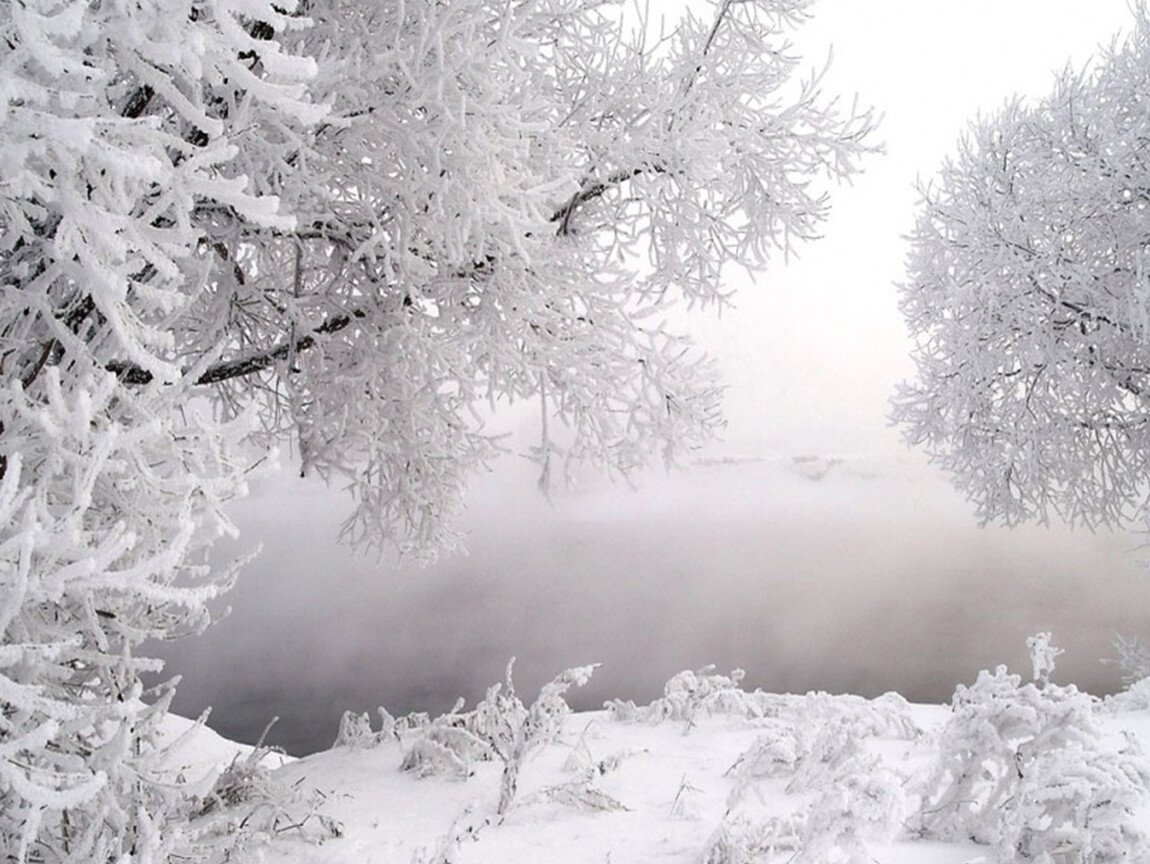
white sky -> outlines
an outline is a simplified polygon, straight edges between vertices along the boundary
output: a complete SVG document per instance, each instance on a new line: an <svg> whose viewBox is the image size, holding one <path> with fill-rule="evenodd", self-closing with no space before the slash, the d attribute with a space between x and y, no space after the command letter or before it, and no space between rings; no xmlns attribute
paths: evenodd
<svg viewBox="0 0 1150 864"><path fill-rule="evenodd" d="M854 93L883 110L887 155L872 158L854 186L837 190L825 238L744 288L723 320L696 319L695 333L721 363L728 384L726 437L708 456L788 457L801 453L853 454L855 472L809 489L775 462L644 479L641 491L596 488L543 505L528 466L513 457L475 485L469 518L474 555L425 571L379 567L334 546L340 499L284 477L265 487L237 511L246 542L264 541L265 551L234 592L235 615L182 652L172 671L188 672L176 706L187 712L215 702L222 731L244 736L226 721L247 709L257 732L271 713L301 714L299 698L323 701L324 717L345 707L450 707L443 690L473 698L499 677L508 654L519 654L521 676L536 685L566 665L604 660L599 696L645 697L679 668L712 662L747 666L750 684L792 689L919 687L932 698L987 664L1021 661L1025 635L1052 627L1078 674L1094 674L1114 629L1137 632L1150 599L1150 586L1128 550L1132 540L1037 528L1013 532L975 527L968 505L915 454L907 453L885 419L894 385L912 372L894 285L901 277L905 234L913 223L916 176L930 177L975 111L993 111L1012 93L1043 94L1069 57L1079 64L1133 18L1124 0L821 0L800 44L813 67L835 43L828 92Z"/></svg>

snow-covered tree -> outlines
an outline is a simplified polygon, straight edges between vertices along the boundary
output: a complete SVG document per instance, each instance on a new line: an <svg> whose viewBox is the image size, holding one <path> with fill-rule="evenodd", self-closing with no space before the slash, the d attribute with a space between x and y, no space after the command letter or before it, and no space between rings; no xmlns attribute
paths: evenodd
<svg viewBox="0 0 1150 864"><path fill-rule="evenodd" d="M245 177L235 153L255 129L266 142L319 118L304 89L316 66L258 38L261 27L289 29L293 20L264 0L143 0L131 4L26 0L0 4L0 418L0 846L6 860L98 862L160 860L179 839L164 827L179 816L183 795L169 787L154 734L171 695L171 685L145 694L139 677L155 665L134 656L141 641L199 630L207 622L206 602L226 585L231 574L205 572L206 547L227 525L218 506L237 489L243 464L234 453L244 429L215 419L195 401L198 358L184 360L184 323L189 309L215 279L211 247L218 212L256 225L290 229L295 223ZM116 372L130 365L151 379L137 383Z"/></svg>
<svg viewBox="0 0 1150 864"><path fill-rule="evenodd" d="M616 3L559 0L508 6L487 2L392 4L333 0L310 7L316 25L300 34L299 50L321 60L313 93L333 110L297 158L307 170L290 174L279 191L300 224L294 233L268 228L254 245L237 238L227 256L238 264L234 280L218 281L203 313L218 323L222 304L236 309L236 353L260 366L220 384L222 397L244 405L258 388L269 438L294 436L304 469L344 478L358 502L347 528L351 538L424 549L449 545L467 476L499 449L475 421L475 406L538 398L545 421L539 456L546 483L553 464L591 461L625 474L657 456L671 460L710 437L718 422L719 387L711 367L662 322L662 310L676 299L704 306L724 302L723 266L732 263L754 266L816 233L828 203L817 177L848 177L867 148L871 119L820 97L818 77L803 80L785 34L806 16L810 0L722 1L704 19L689 13L660 39L652 21L632 32Z"/></svg>
<svg viewBox="0 0 1150 864"><path fill-rule="evenodd" d="M916 341L917 378L897 396L894 414L912 443L921 444L977 502L981 516L1012 522L1055 514L1073 521L1113 524L1134 516L1144 501L1150 458L1150 245L1150 13L1139 5L1133 34L1114 44L1084 72L1064 71L1050 95L1036 101L1014 100L998 113L977 120L937 178L924 187L922 207L913 237L902 307Z"/></svg>
<svg viewBox="0 0 1150 864"><path fill-rule="evenodd" d="M221 509L264 448L291 439L305 470L345 478L355 496L350 538L420 551L448 546L468 475L499 449L479 418L488 403L538 398L545 421L540 462L590 460L622 472L703 442L719 422L713 369L660 320L669 303L723 304L725 264L756 265L814 235L829 206L818 180L848 178L870 145L871 118L820 96L818 77L803 79L786 34L806 17L810 0L722 0L703 19L690 13L660 34L652 21L631 28L617 4L582 0L391 2L387 0L94 0L22 0L0 4L0 687L0 845L11 859L38 861L159 861L176 847L183 792L165 775L154 733L172 686L144 693L139 676L155 665L135 655L142 642L199 630L233 574L207 571L206 550L230 526Z"/></svg>

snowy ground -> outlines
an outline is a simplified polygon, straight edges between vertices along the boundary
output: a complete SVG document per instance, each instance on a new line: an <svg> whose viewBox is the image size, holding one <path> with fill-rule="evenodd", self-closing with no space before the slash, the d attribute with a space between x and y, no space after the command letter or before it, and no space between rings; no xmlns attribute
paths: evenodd
<svg viewBox="0 0 1150 864"><path fill-rule="evenodd" d="M910 705L893 693L876 700L821 694L790 696L745 692L731 676L686 672L669 682L666 695L647 707L618 702L601 711L567 714L557 688L529 706L495 688L478 708L438 717L363 719L348 717L337 747L280 766L236 813L236 820L256 824L250 813L263 813L264 835L248 842L258 861L336 864L514 864L521 862L556 864L758 864L762 862L865 862L936 864L1024 860L1048 851L1056 861L1150 861L1146 792L1150 769L1137 744L1150 741L1150 680L1124 696L1103 703L1069 687L1035 685L1001 671L961 690L952 706ZM204 731L202 755L228 761L236 748ZM498 813L509 761L521 765L513 796L505 796L505 812Z"/></svg>

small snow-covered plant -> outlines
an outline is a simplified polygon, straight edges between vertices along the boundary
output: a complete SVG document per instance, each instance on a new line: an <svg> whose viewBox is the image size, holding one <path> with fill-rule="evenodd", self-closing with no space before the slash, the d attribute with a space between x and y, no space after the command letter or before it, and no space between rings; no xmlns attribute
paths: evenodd
<svg viewBox="0 0 1150 864"><path fill-rule="evenodd" d="M687 670L679 673L667 682L663 698L651 704L668 719L685 721L689 729L699 715L757 713L753 699L739 687L746 673L738 668L727 675L714 673L714 666L708 666L694 672Z"/></svg>
<svg viewBox="0 0 1150 864"><path fill-rule="evenodd" d="M563 769L570 772L582 773L597 766L588 741L589 736L596 733L596 721L590 721L583 729L564 762ZM600 767L600 773L605 773L605 769Z"/></svg>
<svg viewBox="0 0 1150 864"><path fill-rule="evenodd" d="M478 840L481 832L492 824L492 817L481 813L474 804L468 804L457 814L448 830L440 837L434 852L430 852L424 847L417 848L411 858L412 864L451 864L456 860L459 847L466 841L474 842Z"/></svg>
<svg viewBox="0 0 1150 864"><path fill-rule="evenodd" d="M624 722L641 722L656 723L666 720L681 721L686 724L684 731L688 733L700 716L725 715L755 719L767 717L777 710L783 698L756 691L748 693L739 687L746 673L740 669L733 670L729 675L716 674L712 664L696 671L686 670L673 676L664 687L664 696L638 708L632 701L610 700L604 704L613 719Z"/></svg>
<svg viewBox="0 0 1150 864"><path fill-rule="evenodd" d="M792 707L791 712L797 712L804 725L834 723L848 724L857 737L891 737L912 740L919 738L924 733L915 723L911 714L909 703L898 693L889 692L871 700L852 694L833 695L823 692L813 692L801 697L801 703Z"/></svg>
<svg viewBox="0 0 1150 864"><path fill-rule="evenodd" d="M791 704L781 712L786 718L768 718L755 724L767 731L741 754L725 773L737 781L728 799L729 806L737 806L760 780L790 777L787 792L815 791L838 782L844 777L870 770L876 763L876 757L868 755L863 743L867 738L885 736L916 739L923 734L911 718L908 704L898 694L889 694L872 701L855 696L834 696L824 693L813 693L791 700Z"/></svg>
<svg viewBox="0 0 1150 864"><path fill-rule="evenodd" d="M799 732L795 725L781 721L774 721L768 732L759 736L736 760L724 774L746 780L785 777L793 773L803 753Z"/></svg>
<svg viewBox="0 0 1150 864"><path fill-rule="evenodd" d="M886 769L874 769L861 773L852 773L825 787L812 804L799 831L800 847L797 855L791 860L797 864L868 864L872 860L867 849L867 842L888 842L896 836L902 825L906 807L902 779Z"/></svg>
<svg viewBox="0 0 1150 864"><path fill-rule="evenodd" d="M593 811L626 811L630 809L615 797L605 792L595 784L596 772L588 770L565 782L543 788L538 795L549 801L578 810Z"/></svg>
<svg viewBox="0 0 1150 864"><path fill-rule="evenodd" d="M1105 697L1103 705L1107 710L1112 712L1129 711L1143 711L1150 710L1150 677L1146 677L1131 684L1123 691Z"/></svg>
<svg viewBox="0 0 1150 864"><path fill-rule="evenodd" d="M1002 860L1138 861L1145 848L1146 837L1133 827L1133 814L1147 795L1150 766L1140 752L1129 747L1116 751L1104 738L1096 720L1097 701L1073 687L1050 684L1049 642L1041 639L1031 644L1038 649L1040 663L1035 664L1036 683L1026 683L1000 666L992 673L983 670L972 687L958 687L952 705L953 715L939 739L939 757L924 785L916 826L920 835L943 840L971 840L997 847Z"/></svg>
<svg viewBox="0 0 1150 864"><path fill-rule="evenodd" d="M399 734L396 718L380 705L378 709L381 719L381 729L377 732L372 729L370 718L366 712L357 714L351 711L345 711L341 718L337 736L332 746L356 749L373 747L386 741L398 740Z"/></svg>
<svg viewBox="0 0 1150 864"><path fill-rule="evenodd" d="M702 858L702 864L771 864L771 862L791 860L801 847L802 817L798 816L782 819L775 817L764 820L753 820L742 814L735 814L724 819L709 839Z"/></svg>
<svg viewBox="0 0 1150 864"><path fill-rule="evenodd" d="M210 790L197 802L193 802L183 846L174 857L205 862L227 862L255 854L256 850L288 838L316 844L341 836L344 830L338 821L320 812L324 796L317 791L306 793L296 784L284 784L268 766L269 758L276 751L263 745L270 723L254 749L245 756L236 756L215 780Z"/></svg>
<svg viewBox="0 0 1150 864"><path fill-rule="evenodd" d="M730 814L709 842L703 861L725 864L769 864L777 861L798 864L862 864L871 860L867 847L868 842L889 842L900 832L906 811L906 798L903 777L872 763L856 763L856 770L825 778L822 784L806 791L818 791L812 803L784 819L773 817L755 819L744 813Z"/></svg>
<svg viewBox="0 0 1150 864"><path fill-rule="evenodd" d="M1116 635L1113 645L1116 655L1116 660L1106 660L1102 662L1115 662L1119 665L1122 682L1129 687L1145 679L1150 678L1150 649L1145 646L1135 637L1125 637L1121 635Z"/></svg>
<svg viewBox="0 0 1150 864"><path fill-rule="evenodd" d="M583 686L590 678L597 667L592 665L568 669L544 686L535 701L526 707L516 694L512 679L514 657L507 666L504 686L494 685L475 710L475 733L485 741L504 764L497 811L501 816L509 809L517 790L519 774L528 754L540 745L554 740L562 730L563 719L571 712L562 696L573 686Z"/></svg>
<svg viewBox="0 0 1150 864"><path fill-rule="evenodd" d="M1049 679L1055 668L1057 657L1064 653L1063 649L1056 647L1051 643L1051 632L1041 632L1027 639L1026 643L1030 656L1033 673L1033 679L1041 686L1045 686L1049 683Z"/></svg>
<svg viewBox="0 0 1150 864"><path fill-rule="evenodd" d="M993 673L983 670L971 687L958 686L952 702L953 715L940 736L938 759L925 785L919 827L924 835L945 840L969 840L990 845L998 840L1003 810L1015 798L1024 764L1044 747L1058 748L1098 739L1099 733L1094 716L1094 700L1073 687L1048 686L1041 688L1032 683L1022 685L1020 677L999 666Z"/></svg>
<svg viewBox="0 0 1150 864"><path fill-rule="evenodd" d="M669 817L680 819L698 819L698 809L693 799L695 795L699 794L702 790L690 783L685 772L672 799L669 811Z"/></svg>
<svg viewBox="0 0 1150 864"><path fill-rule="evenodd" d="M584 728L563 764L564 771L580 774L592 774L605 775L617 769L624 759L640 754L650 752L645 748L628 748L614 752L602 758L598 758L592 753L588 740L591 736L602 736L597 721L591 721Z"/></svg>
<svg viewBox="0 0 1150 864"><path fill-rule="evenodd" d="M497 758L504 764L497 812L502 816L509 808L516 793L519 774L527 755L538 746L554 740L562 730L562 719L571 712L562 695L573 686L583 686L593 673L596 665L568 669L543 687L537 699L529 706L525 705L515 691L512 677L514 657L507 666L504 682L490 687L484 699L471 712L463 712L462 698L450 712L415 728L410 735L398 734L406 741L401 769L416 772L421 776L450 772L463 779L471 776L471 763ZM403 718L392 725L399 730L403 725Z"/></svg>
<svg viewBox="0 0 1150 864"><path fill-rule="evenodd" d="M450 711L428 722L413 726L414 733L405 741L401 770L413 772L422 777L446 773L452 774L461 779L467 779L472 773L471 764L477 761L491 761L495 752L488 741L475 731L477 711L463 713L464 700L460 699Z"/></svg>
<svg viewBox="0 0 1150 864"><path fill-rule="evenodd" d="M836 784L841 778L857 773L864 773L875 768L878 763L878 758L866 752L862 745L862 736L858 735L853 724L847 719L841 718L812 727L802 726L797 729L799 757L796 762L794 775L787 786L788 793L814 791Z"/></svg>
<svg viewBox="0 0 1150 864"><path fill-rule="evenodd" d="M1106 750L1094 742L1074 743L1065 747L1038 750L1023 766L1015 797L1004 811L1001 833L996 845L1000 861L1069 861L1096 864L1150 861L1150 837L1140 820L1150 786L1150 765L1134 741L1118 752Z"/></svg>

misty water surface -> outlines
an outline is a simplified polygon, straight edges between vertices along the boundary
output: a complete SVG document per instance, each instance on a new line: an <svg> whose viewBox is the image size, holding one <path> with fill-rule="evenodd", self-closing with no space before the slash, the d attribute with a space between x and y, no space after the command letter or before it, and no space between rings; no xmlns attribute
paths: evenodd
<svg viewBox="0 0 1150 864"><path fill-rule="evenodd" d="M650 701L674 672L707 664L747 670L746 686L781 691L850 691L872 696L894 688L913 700L945 701L959 682L971 682L979 669L1005 663L1026 674L1025 636L1048 629L1066 650L1057 677L1100 693L1118 686L1117 670L1099 664L1116 632L1143 634L1150 593L1131 535L1092 534L1060 528L979 528L962 499L915 459L848 458L840 464L773 459L698 466L684 473L645 478L641 491L610 487L559 495L551 506L535 491L530 471L504 470L472 490L469 554L427 569L374 562L334 543L345 502L338 496L286 475L272 480L236 509L247 543L262 541L266 549L228 598L234 612L201 638L166 646L170 673L184 674L175 707L188 715L213 705L211 725L225 735L250 742L274 714L282 718L269 740L299 754L331 745L342 710L445 711L462 695L473 705L515 655L517 686L527 696L568 665L603 663L591 685L569 699L577 708L597 707L610 696Z"/></svg>

